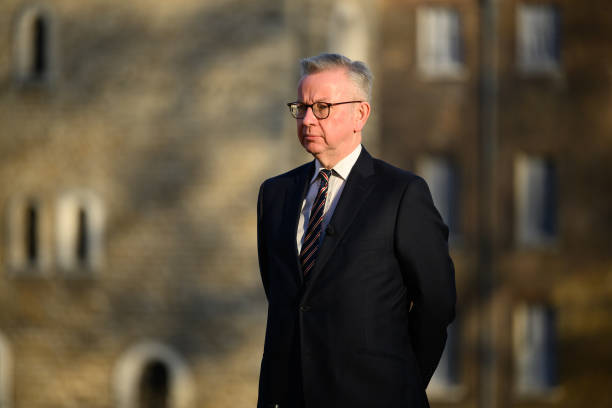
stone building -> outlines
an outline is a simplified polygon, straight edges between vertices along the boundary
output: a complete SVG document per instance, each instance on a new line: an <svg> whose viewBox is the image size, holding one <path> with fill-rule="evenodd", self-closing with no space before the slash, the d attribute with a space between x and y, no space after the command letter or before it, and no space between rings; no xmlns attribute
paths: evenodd
<svg viewBox="0 0 612 408"><path fill-rule="evenodd" d="M444 358L428 391L436 406L461 407L606 407L612 401L604 389L612 380L611 352L612 326L609 316L612 309L612 237L610 233L612 135L612 9L607 1L431 0L387 0L381 2L379 75L382 79L380 129L382 155L400 166L413 169L427 179L438 207L451 229L451 247L457 270L459 308Z"/></svg>
<svg viewBox="0 0 612 408"><path fill-rule="evenodd" d="M375 45L353 40L369 38L374 28L368 15L369 1L320 2L331 14L314 4L277 0L149 1L5 0L0 3L0 205L2 209L0 244L0 408L41 407L159 407L254 406L265 327L266 306L257 265L255 242L255 205L259 183L308 159L295 140L294 124L284 103L294 100L298 57L323 51L327 47L364 58Z"/></svg>
<svg viewBox="0 0 612 408"><path fill-rule="evenodd" d="M457 268L460 308L443 361L429 390L433 406L475 407L608 406L604 386L611 381L609 310L612 294L610 219L611 133L612 52L611 10L606 1L348 0L183 0L157 3L149 1L5 0L0 3L0 266L0 408L103 407L163 407L254 406L266 311L255 251L255 203L259 182L309 159L296 144L294 124L283 104L294 99L298 57L334 50L368 62L375 71L374 115L366 131L366 148L400 166L418 171L428 180L440 211L452 229L452 250Z"/></svg>
<svg viewBox="0 0 612 408"><path fill-rule="evenodd" d="M32 1L10 0L0 3L0 153L0 202L3 210L0 255L0 407L170 407L249 406L254 404L265 321L265 303L259 280L255 246L255 202L260 181L288 166L285 131L288 115L284 103L290 99L295 69L281 1L205 1Z"/></svg>

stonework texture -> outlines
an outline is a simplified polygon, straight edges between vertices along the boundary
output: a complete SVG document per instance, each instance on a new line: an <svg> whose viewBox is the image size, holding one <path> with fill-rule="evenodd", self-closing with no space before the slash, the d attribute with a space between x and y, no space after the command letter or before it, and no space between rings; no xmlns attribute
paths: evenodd
<svg viewBox="0 0 612 408"><path fill-rule="evenodd" d="M1 0L0 5L0 371L0 408L81 408L140 407L136 398L124 400L122 395L138 395L141 376L138 350L153 350L149 357L169 364L172 394L168 407L255 407L267 308L259 276L256 251L256 199L260 182L308 160L299 145L285 103L294 100L299 58L327 51L331 42L364 55L376 74L372 114L364 143L370 151L403 168L412 169L423 154L449 157L459 170L460 240L453 243L459 298L460 388L451 398L432 398L433 407L607 407L611 403L606 391L612 380L612 319L612 241L611 237L612 180L612 10L607 0L549 0L561 9L561 65L556 75L525 76L516 70L516 0L495 0L497 11L495 141L492 174L483 175L482 127L483 15L477 0L298 0L179 0L175 1L61 0L47 1ZM555 310L559 384L548 394L527 398L515 395L511 318L517 304L543 303ZM558 176L558 233L554 243L541 248L524 248L516 245L513 176L515 157L524 153L554 159ZM426 79L417 68L416 10L421 6L451 6L460 14L463 51L463 71L454 78ZM64 269L58 263L60 198L75 192L91 193L99 203L103 225L99 264ZM32 43L30 16L42 16L45 22L45 75L30 80L24 71ZM483 405L481 335L487 331L494 358L490 405ZM36 263L15 263L24 257L28 208L36 209ZM123 361L134 361L135 377L123 383L120 368ZM483 180L491 180L491 207L482 209ZM494 282L483 297L483 272ZM187 382L178 384L179 370L186 367ZM351 38L369 38L366 44L351 42ZM350 38L332 38L342 34L343 23ZM482 219L482 212L491 210L491 219Z"/></svg>

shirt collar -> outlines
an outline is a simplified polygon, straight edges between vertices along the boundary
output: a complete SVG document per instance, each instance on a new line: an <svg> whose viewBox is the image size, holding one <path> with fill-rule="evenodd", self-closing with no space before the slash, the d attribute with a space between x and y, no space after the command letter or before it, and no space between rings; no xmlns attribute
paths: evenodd
<svg viewBox="0 0 612 408"><path fill-rule="evenodd" d="M347 179L362 150L362 146L360 143L352 152L337 163L332 169L333 170L332 174L345 180ZM311 184L318 179L319 172L323 167L318 159L315 159L315 171L313 176L310 182Z"/></svg>

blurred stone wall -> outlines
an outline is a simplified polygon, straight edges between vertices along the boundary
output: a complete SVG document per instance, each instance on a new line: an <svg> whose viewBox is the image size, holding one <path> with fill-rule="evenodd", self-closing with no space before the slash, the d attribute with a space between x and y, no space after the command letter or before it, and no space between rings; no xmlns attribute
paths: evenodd
<svg viewBox="0 0 612 408"><path fill-rule="evenodd" d="M129 349L140 344L161 344L174 352L189 368L193 406L254 406L265 323L265 303L256 260L255 205L260 181L289 167L287 148L295 140L286 133L286 102L293 96L296 65L287 31L283 1L96 1L67 0L36 2L8 0L0 3L0 184L0 202L3 208L2 267L0 290L0 330L13 352L12 399L14 407L117 407L116 370ZM64 271L57 264L57 205L63 194L82 190L95 194L103 208L104 224L101 266ZM19 80L15 67L21 18L32 8L41 11L49 25L49 77L39 81ZM23 208L11 210L13 202L35 202L38 209L40 266L24 269L11 267L8 250L17 238L7 225L23 215Z"/></svg>
<svg viewBox="0 0 612 408"><path fill-rule="evenodd" d="M480 38L483 23L478 1L390 0L297 1L271 0L88 1L66 0L44 1L3 0L0 9L0 407L133 407L148 362L162 361L169 371L173 407L254 406L267 310L256 263L255 206L258 187L262 180L310 159L300 148L285 103L294 100L299 58L325 51L348 52L366 60L375 72L373 115L365 133L365 147L400 167L416 169L424 156L449 157L458 170L458 233L451 245L459 292L459 385L431 399L437 407L474 407L481 401L483 360L479 347L483 310L492 317L493 386L494 407L608 407L605 390L612 377L610 355L612 282L610 253L611 161L612 52L611 9L606 0L589 1L551 0L561 11L562 69L555 75L525 76L516 70L516 10L522 2L498 0L497 141L493 173L492 292L483 300L479 278L482 231L479 83L482 72ZM554 244L532 249L516 245L514 167L520 153L554 159L558 177L558 232ZM523 304L546 305L556 312L557 384L550 392L529 399L515 393L516 373L512 326L516 310ZM462 69L450 78L427 78L418 68L416 9L425 6L451 6L460 16L463 53ZM66 265L63 260L72 224L63 221L84 204L98 238L90 241L91 263ZM45 17L48 64L41 79L26 76L34 17ZM29 210L36 212L36 260L27 260Z"/></svg>
<svg viewBox="0 0 612 408"><path fill-rule="evenodd" d="M351 41L351 22L368 23L360 38L375 32L375 2L364 0L298 2L279 0L137 1L70 0L43 1L3 0L0 7L0 203L2 210L0 248L0 407L136 407L141 383L152 374L169 392L169 407L255 406L267 308L257 266L255 208L259 183L310 159L296 142L295 125L284 104L295 99L299 58L325 51L363 51L364 59L376 44ZM375 151L376 127L374 119L368 144ZM146 372L156 362L165 367L165 374ZM86 245L85 262L78 258L80 244ZM82 243L78 237L84 224L87 237ZM344 22L339 31L332 16ZM45 49L37 58L35 48Z"/></svg>
<svg viewBox="0 0 612 408"><path fill-rule="evenodd" d="M385 0L381 7L381 31L380 74L382 78L381 144L383 156L402 167L418 170L419 159L433 156L448 161L456 171L456 202L451 203L459 212L455 241L450 244L457 271L459 337L458 382L432 398L434 407L482 407L483 393L491 402L487 407L607 407L611 400L606 390L612 379L612 363L609 345L612 340L612 291L611 225L612 129L612 9L606 0L582 2L559 0L541 2L510 0L491 1L495 11L497 37L491 39L495 61L494 137L490 171L484 168L483 119L488 107L478 104L484 88L483 38L487 18L479 1ZM546 305L554 314L554 386L531 396L517 393L518 376L515 321L522 305ZM517 188L516 171L517 159L525 155L552 161L556 170L556 185L552 197L556 213L556 232L550 241L526 246L518 238ZM449 10L459 16L460 69L448 75L432 76L420 69L418 57L418 12L427 8ZM551 6L558 12L559 65L550 71L525 72L518 66L519 10L522 5ZM491 179L491 207L483 206L483 180ZM492 213L490 224L483 228L483 211ZM488 264L483 266L483 247L487 247ZM491 337L485 345L482 336L483 329ZM490 227L491 235L482 234ZM483 282L483 269L488 278Z"/></svg>

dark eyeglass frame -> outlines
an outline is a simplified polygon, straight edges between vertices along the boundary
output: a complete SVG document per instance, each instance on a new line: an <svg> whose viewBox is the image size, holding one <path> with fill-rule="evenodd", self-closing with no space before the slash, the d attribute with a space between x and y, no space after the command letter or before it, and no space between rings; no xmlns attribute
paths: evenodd
<svg viewBox="0 0 612 408"><path fill-rule="evenodd" d="M295 119L303 119L305 116L308 108L311 108L314 116L318 119L324 119L328 118L331 111L331 106L353 103L360 103L365 102L360 100L356 100L352 101L349 101L333 103L323 102L315 102L311 104L307 104L300 102L293 102L287 103L291 114ZM314 105L325 105L327 109L327 115L323 116L320 116L315 112ZM299 115L298 112L299 107L305 107L303 115ZM317 111L321 111L318 108Z"/></svg>

